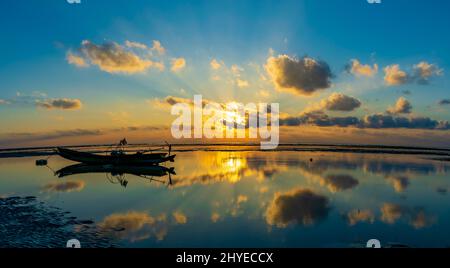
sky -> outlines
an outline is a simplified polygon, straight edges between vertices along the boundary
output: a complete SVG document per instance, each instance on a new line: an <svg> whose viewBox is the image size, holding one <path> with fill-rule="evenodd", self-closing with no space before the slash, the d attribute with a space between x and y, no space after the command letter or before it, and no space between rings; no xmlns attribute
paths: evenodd
<svg viewBox="0 0 450 268"><path fill-rule="evenodd" d="M175 117L170 114L170 103L191 103L195 94L201 94L205 100L219 103L238 102L242 103L255 102L280 103L280 142L299 142L378 144L450 147L450 96L449 92L450 40L448 33L450 3L442 1L383 0L381 4L370 4L364 0L290 1L232 0L210 1L124 1L81 0L81 4L69 4L66 0L1 1L0 6L0 31L3 40L0 44L0 148L76 144L111 143L125 136L132 142L160 142L171 139L169 127Z"/></svg>

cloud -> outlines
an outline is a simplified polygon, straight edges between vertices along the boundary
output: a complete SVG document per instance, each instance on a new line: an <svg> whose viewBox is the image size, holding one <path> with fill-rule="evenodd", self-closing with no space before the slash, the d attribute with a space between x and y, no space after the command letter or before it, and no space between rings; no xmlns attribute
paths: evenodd
<svg viewBox="0 0 450 268"><path fill-rule="evenodd" d="M359 181L350 175L344 174L331 174L321 179L321 184L326 185L332 193L338 192L356 187L359 183Z"/></svg>
<svg viewBox="0 0 450 268"><path fill-rule="evenodd" d="M147 100L146 102L152 106L156 106L160 108L165 109L169 108L173 105L180 103L189 104L187 105L193 106L194 104L193 99L172 96L168 96L163 99L156 98ZM209 103L216 103L212 101L207 99L203 99L202 101L202 105L204 106ZM223 104L220 105L223 106Z"/></svg>
<svg viewBox="0 0 450 268"><path fill-rule="evenodd" d="M361 210L357 209L359 210L353 210L349 212L345 215L345 218L350 226L356 225L357 223L362 222L367 222L372 223L375 221L375 217L374 213L370 210L368 209L364 210Z"/></svg>
<svg viewBox="0 0 450 268"><path fill-rule="evenodd" d="M391 65L384 68L385 75L384 80L386 84L390 86L407 84L406 83L410 80L409 76L406 72L401 70L399 65L397 64L393 64L395 65Z"/></svg>
<svg viewBox="0 0 450 268"><path fill-rule="evenodd" d="M446 130L450 129L450 125L448 121L440 121L425 117L409 117L411 118L394 116L390 114L377 114L367 115L361 119L349 116L347 117L331 117L320 111L314 111L305 113L297 117L289 117L280 119L280 125L289 126L312 125L324 127L329 127L333 126L342 127L373 128L373 129L394 128L423 129L429 129Z"/></svg>
<svg viewBox="0 0 450 268"><path fill-rule="evenodd" d="M156 98L148 100L146 102L151 105L154 106L164 109L170 108L171 106L179 103L183 103L187 104L191 106L193 105L193 100L186 98L176 97L172 96L168 96L163 99Z"/></svg>
<svg viewBox="0 0 450 268"><path fill-rule="evenodd" d="M36 106L47 109L51 109L72 110L76 110L81 109L82 105L81 101L78 99L59 98L61 99L49 99L41 101L41 100L36 101Z"/></svg>
<svg viewBox="0 0 450 268"><path fill-rule="evenodd" d="M338 93L333 93L326 99L321 101L321 107L325 108L326 110L335 111L352 111L360 107L361 103L358 99Z"/></svg>
<svg viewBox="0 0 450 268"><path fill-rule="evenodd" d="M43 191L50 192L72 192L76 191L79 192L84 189L85 185L84 181L78 180L74 181L54 182L47 184L43 187Z"/></svg>
<svg viewBox="0 0 450 268"><path fill-rule="evenodd" d="M411 113L412 107L412 106L409 101L402 97L400 97L397 101L394 107L389 107L387 111L390 114L407 114Z"/></svg>
<svg viewBox="0 0 450 268"><path fill-rule="evenodd" d="M401 218L405 211L405 208L398 205L389 203L385 203L380 209L382 214L381 219L384 222L391 224L395 223L397 220Z"/></svg>
<svg viewBox="0 0 450 268"><path fill-rule="evenodd" d="M236 81L237 86L240 88L245 88L249 86L249 82L245 80L239 79L239 77Z"/></svg>
<svg viewBox="0 0 450 268"><path fill-rule="evenodd" d="M401 219L404 219L412 226L417 229L423 228L432 225L436 221L435 217L427 214L424 209L419 207L413 208L408 207L390 203L386 203L380 208L381 214L382 212L381 219L382 221L389 224L393 224Z"/></svg>
<svg viewBox="0 0 450 268"><path fill-rule="evenodd" d="M266 212L266 222L270 225L275 225L279 227L285 227L290 224L311 225L326 218L330 210L329 201L327 197L315 193L308 189L298 188L291 191L283 193L277 192L274 197Z"/></svg>
<svg viewBox="0 0 450 268"><path fill-rule="evenodd" d="M185 68L186 64L186 62L184 58L174 58L171 63L172 63L171 71L175 72L179 71Z"/></svg>
<svg viewBox="0 0 450 268"><path fill-rule="evenodd" d="M410 183L410 179L408 177L404 176L389 176L387 179L391 182L396 192L401 193L399 192L403 192L406 190Z"/></svg>
<svg viewBox="0 0 450 268"><path fill-rule="evenodd" d="M83 57L84 61L97 66L103 71L110 73L119 73L132 74L144 72L151 67L161 69L161 63L155 63L150 60L142 58L136 54L122 46L114 42L109 42L99 45L93 43L88 40L84 40L81 45L80 54L76 57Z"/></svg>
<svg viewBox="0 0 450 268"><path fill-rule="evenodd" d="M217 59L212 59L210 63L210 65L213 70L217 70L221 68L222 67L222 63L216 60Z"/></svg>
<svg viewBox="0 0 450 268"><path fill-rule="evenodd" d="M405 71L401 70L399 64L390 65L384 68L385 75L384 79L386 84L390 86L402 85L413 82L424 85L428 84L431 78L435 76L439 76L443 74L443 70L436 65L423 61L413 66L413 70L412 74L409 74Z"/></svg>
<svg viewBox="0 0 450 268"><path fill-rule="evenodd" d="M248 196L244 195L239 195L236 200L236 203L239 207L239 205L248 201Z"/></svg>
<svg viewBox="0 0 450 268"><path fill-rule="evenodd" d="M362 76L371 77L375 75L378 71L378 65L376 64L373 65L373 67L369 65L365 65L360 63L357 59L352 59L354 60L351 60L349 65L346 68L348 72L353 74L357 76Z"/></svg>
<svg viewBox="0 0 450 268"><path fill-rule="evenodd" d="M443 74L443 70L441 69L437 66L433 64L429 64L428 62L423 61L413 66L413 71L414 71L413 75L419 84L427 84L429 83L429 79L434 76L439 76Z"/></svg>
<svg viewBox="0 0 450 268"><path fill-rule="evenodd" d="M230 71L231 69L231 71L234 75L239 77L241 72L245 70L241 67L235 64L234 63L231 67Z"/></svg>
<svg viewBox="0 0 450 268"><path fill-rule="evenodd" d="M64 139L68 137L71 143L79 138L99 141L101 140L100 136L116 133L121 136L124 132L141 131L152 131L150 132L168 130L170 129L166 126L131 126L127 127L121 127L101 129L81 129L61 130L57 130L45 132L10 132L0 133L0 145L8 147L15 146L22 143L37 142ZM102 139L109 139L112 137L105 137ZM54 146L53 142L50 146ZM60 144L61 140L57 142Z"/></svg>
<svg viewBox="0 0 450 268"><path fill-rule="evenodd" d="M215 212L214 213L213 212L211 216L211 220L214 224L215 223L220 219L220 214L216 212Z"/></svg>
<svg viewBox="0 0 450 268"><path fill-rule="evenodd" d="M151 49L151 50L155 51L159 53L159 55L164 55L166 51L166 49L162 46L160 41L156 40L153 40L153 45Z"/></svg>
<svg viewBox="0 0 450 268"><path fill-rule="evenodd" d="M103 132L99 130L76 129L74 130L64 130L48 132L37 133L25 132L18 132L1 134L0 137L1 143L4 144L19 142L30 141L40 141L71 137L94 136L98 136L103 134Z"/></svg>
<svg viewBox="0 0 450 268"><path fill-rule="evenodd" d="M305 125L328 126L335 126L344 127L355 126L353 127L359 126L361 120L356 117L330 117L321 111L315 111L311 112L307 112L297 117L289 117L280 119L280 125L292 126Z"/></svg>
<svg viewBox="0 0 450 268"><path fill-rule="evenodd" d="M400 128L423 129L441 129L443 130L450 129L450 124L446 121L439 121L426 117L414 117L410 118L402 117L395 117L391 115L376 114L365 116L362 121L362 126L366 128Z"/></svg>
<svg viewBox="0 0 450 268"><path fill-rule="evenodd" d="M193 105L193 101L191 99L176 97L172 96L168 96L163 100L166 102L171 105L174 105L178 103L184 103Z"/></svg>
<svg viewBox="0 0 450 268"><path fill-rule="evenodd" d="M0 99L0 105L4 105L9 104L9 102L3 99Z"/></svg>
<svg viewBox="0 0 450 268"><path fill-rule="evenodd" d="M446 105L450 105L450 99L443 99L439 101L439 105L443 105L441 106Z"/></svg>
<svg viewBox="0 0 450 268"><path fill-rule="evenodd" d="M145 50L148 49L147 45L137 42L133 42L133 41L126 40L125 43L126 46L130 48L134 48L143 49Z"/></svg>
<svg viewBox="0 0 450 268"><path fill-rule="evenodd" d="M174 219L177 224L186 224L187 222L187 216L181 212L177 211L172 214L172 215Z"/></svg>
<svg viewBox="0 0 450 268"><path fill-rule="evenodd" d="M265 67L266 70L278 90L292 92L300 95L309 96L319 90L329 88L331 84L330 81L332 74L330 68L326 62L322 61L318 61L312 58L304 57L300 59L292 58L287 55L280 55L277 57L272 56L267 59Z"/></svg>
<svg viewBox="0 0 450 268"><path fill-rule="evenodd" d="M107 216L103 221L98 224L103 233L116 238L133 242L144 240L153 236L158 240L163 240L167 234L166 218L164 214L157 217L153 217L147 213L132 211L124 214L117 213Z"/></svg>
<svg viewBox="0 0 450 268"><path fill-rule="evenodd" d="M152 45L152 47L150 48L145 44L138 42L137 42L126 40L125 42L125 46L126 46L129 48L135 48L145 50L151 53L152 51L156 51L159 55L164 55L166 51L166 49L162 46L160 41L156 40L153 40Z"/></svg>
<svg viewBox="0 0 450 268"><path fill-rule="evenodd" d="M84 58L74 54L72 52L68 52L66 56L66 59L68 63L76 66L82 68L88 67L89 65Z"/></svg>

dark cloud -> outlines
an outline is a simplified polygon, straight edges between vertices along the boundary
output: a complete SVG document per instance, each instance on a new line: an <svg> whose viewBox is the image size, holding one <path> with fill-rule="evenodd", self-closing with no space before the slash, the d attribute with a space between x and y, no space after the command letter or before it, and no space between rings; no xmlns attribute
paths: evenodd
<svg viewBox="0 0 450 268"><path fill-rule="evenodd" d="M450 128L448 121L439 121L426 117L414 117L410 118L402 117L395 117L391 115L375 114L373 115L369 115L365 117L362 122L363 127L368 128L399 128L422 129L441 129L445 130Z"/></svg>
<svg viewBox="0 0 450 268"><path fill-rule="evenodd" d="M443 99L439 101L439 105L450 105L450 99Z"/></svg>
<svg viewBox="0 0 450 268"><path fill-rule="evenodd" d="M353 117L330 117L321 111L306 113L298 117L291 117L280 119L280 125L294 126L303 125L329 126L338 126L343 127L354 126L358 126L360 122L359 118Z"/></svg>
<svg viewBox="0 0 450 268"><path fill-rule="evenodd" d="M82 105L81 101L78 99L59 98L61 99L56 99L40 100L36 101L36 106L47 109L55 109L70 110L74 110L81 109Z"/></svg>
<svg viewBox="0 0 450 268"><path fill-rule="evenodd" d="M311 95L317 91L317 90L329 88L331 83L332 74L329 66L326 62L313 59L314 58L304 57L299 59L285 55L280 55L277 57L269 57L265 66L266 70L271 78L277 89L293 92L302 95Z"/></svg>
<svg viewBox="0 0 450 268"><path fill-rule="evenodd" d="M333 192L337 192L350 189L356 187L359 183L359 181L352 176L351 175L343 174L329 174L323 179L323 183L327 185L329 189Z"/></svg>
<svg viewBox="0 0 450 268"><path fill-rule="evenodd" d="M331 95L326 99L322 101L323 105L322 106L326 109L332 111L352 111L360 107L361 106L361 102L357 99L353 97L338 93L334 93Z"/></svg>
<svg viewBox="0 0 450 268"><path fill-rule="evenodd" d="M421 129L431 129L446 130L450 129L450 125L448 121L440 121L425 117L411 117L411 118L395 116L391 114L376 114L368 115L361 119L354 117L331 117L322 112L313 112L311 113L306 113L297 117L291 117L280 119L280 125L289 126L308 125L325 126L351 127L380 129L385 128L398 128Z"/></svg>
<svg viewBox="0 0 450 268"><path fill-rule="evenodd" d="M153 105L154 104L161 105L164 107L170 107L171 105L180 104L178 103L186 104L192 106L194 105L194 101L192 99L179 97L172 96L168 96L163 99L157 99L149 100L148 103ZM202 99L202 105L203 107L207 105L208 104L214 104L218 105L223 108L225 107L225 104L220 104L210 100L206 99Z"/></svg>
<svg viewBox="0 0 450 268"><path fill-rule="evenodd" d="M285 227L290 224L311 225L326 218L330 210L329 199L325 196L317 194L308 189L298 188L288 192L283 193L277 192L274 197L266 212L266 220L268 224L280 227Z"/></svg>

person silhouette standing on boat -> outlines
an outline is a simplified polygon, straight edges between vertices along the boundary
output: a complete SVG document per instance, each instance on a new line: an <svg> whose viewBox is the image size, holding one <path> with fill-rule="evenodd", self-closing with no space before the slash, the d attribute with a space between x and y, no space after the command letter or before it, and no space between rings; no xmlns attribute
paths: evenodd
<svg viewBox="0 0 450 268"><path fill-rule="evenodd" d="M119 145L120 146L124 146L128 144L127 140L126 139L125 137L124 139L120 140Z"/></svg>

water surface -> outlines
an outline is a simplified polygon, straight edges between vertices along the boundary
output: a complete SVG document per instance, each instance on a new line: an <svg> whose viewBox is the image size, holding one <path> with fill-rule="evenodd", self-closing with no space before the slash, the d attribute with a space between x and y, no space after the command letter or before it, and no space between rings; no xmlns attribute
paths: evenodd
<svg viewBox="0 0 450 268"><path fill-rule="evenodd" d="M68 212L70 216L81 221L62 226L68 231L67 236L79 236L81 241L89 240L88 246L149 247L355 247L363 245L368 239L377 238L386 246L403 245L414 247L449 247L450 241L449 162L433 160L431 156L411 154L383 154L299 151L284 150L273 152L220 150L178 151L175 163L168 163L166 167L173 167L177 175L171 175L171 184L168 175L157 177L140 177L128 174L93 173L77 174L60 178L54 176L54 171L75 164L53 155L49 160L49 167L35 165L35 161L43 156L0 159L0 194L2 198L33 196L45 206ZM0 221L3 230L0 241L3 245L21 246L65 246L64 232L52 237L51 231L37 228L35 232L45 232L36 236L35 243L29 241L24 245L10 231L25 222L14 222L11 216ZM94 230L91 237L86 237L86 229Z"/></svg>

